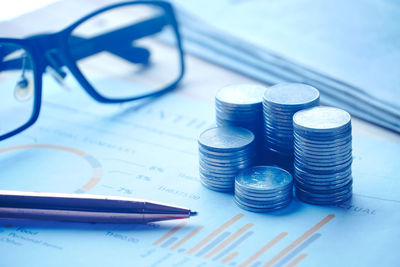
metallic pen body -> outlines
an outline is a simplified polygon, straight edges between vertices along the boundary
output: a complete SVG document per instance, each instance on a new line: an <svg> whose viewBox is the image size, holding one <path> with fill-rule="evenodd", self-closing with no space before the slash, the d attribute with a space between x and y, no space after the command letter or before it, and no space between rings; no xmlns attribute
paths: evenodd
<svg viewBox="0 0 400 267"><path fill-rule="evenodd" d="M145 200L121 197L81 194L46 193L0 190L0 217L5 218L17 218L34 219L63 221L84 222L117 223L147 223L147 222L187 218L196 214L188 209Z"/></svg>

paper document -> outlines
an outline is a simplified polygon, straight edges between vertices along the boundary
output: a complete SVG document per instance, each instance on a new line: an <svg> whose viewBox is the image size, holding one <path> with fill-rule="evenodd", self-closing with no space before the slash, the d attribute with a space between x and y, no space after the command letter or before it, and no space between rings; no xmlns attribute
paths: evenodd
<svg viewBox="0 0 400 267"><path fill-rule="evenodd" d="M264 1L260 0L248 1L187 1L175 0L181 25L185 48L190 53L269 84L281 82L300 82L312 85L320 90L322 103L343 108L356 116L400 133L400 81L399 70L400 54L398 18L400 14L400 7L396 1L324 1L319 3L307 0Z"/></svg>
<svg viewBox="0 0 400 267"><path fill-rule="evenodd" d="M294 199L288 208L273 213L259 214L243 211L235 205L232 195L210 191L200 184L198 173L197 135L214 122L213 106L191 99L178 91L146 103L122 105L101 105L88 98L81 89L74 87L72 91L45 95L41 116L34 126L22 133L0 143L0 189L54 192L74 192L135 197L184 206L199 212L198 216L186 220L155 223L144 225L112 225L84 223L47 222L0 219L0 266L171 266L285 266L290 263L302 266L398 266L397 248L400 237L400 178L396 161L400 156L400 146L354 135L354 196L351 202L337 207L313 206ZM46 81L45 89L57 87Z"/></svg>

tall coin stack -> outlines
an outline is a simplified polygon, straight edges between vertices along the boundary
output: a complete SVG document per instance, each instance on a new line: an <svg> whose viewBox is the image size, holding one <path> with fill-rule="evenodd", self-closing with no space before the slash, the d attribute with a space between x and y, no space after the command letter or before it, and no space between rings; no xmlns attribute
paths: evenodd
<svg viewBox="0 0 400 267"><path fill-rule="evenodd" d="M294 114L300 110L314 107L319 105L319 99L320 95L317 89L309 85L293 83L289 83L287 84L280 84L270 87L265 91L263 99L264 128L265 140L264 144L265 148L265 157L268 164L279 166L293 173L293 123L292 119Z"/></svg>
<svg viewBox="0 0 400 267"><path fill-rule="evenodd" d="M314 204L329 205L340 203L350 199L352 195L352 174L351 176L352 154L351 117L346 111L337 108L329 107L314 107L314 108L297 112L293 117L294 131L294 166L295 188L296 196L302 201Z"/></svg>
<svg viewBox="0 0 400 267"><path fill-rule="evenodd" d="M263 110L262 103L263 95L266 89L265 87L259 85L249 84L240 84L236 85L232 85L221 88L216 94L215 100L216 112L216 121L218 126L231 126L242 127L252 131L256 139L256 147L258 159L262 160L262 155L259 154L262 152L263 137Z"/></svg>
<svg viewBox="0 0 400 267"><path fill-rule="evenodd" d="M206 130L200 134L198 141L199 147L199 164L200 178L203 185L210 189L218 191L233 191L235 178L236 175L240 170L248 168L253 165L255 158L255 138L253 133L247 129L236 127L216 127Z"/></svg>
<svg viewBox="0 0 400 267"><path fill-rule="evenodd" d="M292 175L288 172L278 167L268 166L256 166L239 172L235 181L235 201L238 206L244 209L255 212L268 212L286 207L290 202L292 198L293 182Z"/></svg>

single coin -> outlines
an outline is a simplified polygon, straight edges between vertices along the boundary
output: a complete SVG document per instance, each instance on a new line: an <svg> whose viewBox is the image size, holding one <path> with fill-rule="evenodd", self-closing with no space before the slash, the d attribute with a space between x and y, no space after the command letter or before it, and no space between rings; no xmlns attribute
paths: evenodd
<svg viewBox="0 0 400 267"><path fill-rule="evenodd" d="M200 134L198 141L200 146L206 149L219 152L226 151L226 152L233 151L241 150L253 143L255 138L253 133L247 129L236 127L214 127L207 130Z"/></svg>
<svg viewBox="0 0 400 267"><path fill-rule="evenodd" d="M294 128L301 129L307 132L326 132L339 131L344 128L348 127L351 123L351 117L349 113L341 109L332 107L315 107L313 108L299 111L293 116L293 120Z"/></svg>
<svg viewBox="0 0 400 267"><path fill-rule="evenodd" d="M264 96L264 101L269 103L271 105L275 104L287 106L303 106L310 103L315 103L315 105L318 105L320 96L319 91L315 88L311 86L305 84L293 83L283 83L285 84L280 84L270 87L265 91Z"/></svg>
<svg viewBox="0 0 400 267"><path fill-rule="evenodd" d="M352 195L352 191L351 190L348 194L340 196L341 197L335 197L328 199L323 199L312 197L310 197L297 190L295 192L297 198L304 202L311 204L320 205L333 205L345 202L351 199Z"/></svg>
<svg viewBox="0 0 400 267"><path fill-rule="evenodd" d="M202 185L209 189L214 190L212 191L225 192L232 192L233 190L233 186L230 187L230 186L225 187L215 186L203 181L202 179L201 181Z"/></svg>
<svg viewBox="0 0 400 267"><path fill-rule="evenodd" d="M236 205L239 207L245 210L253 212L262 213L267 212L271 212L287 207L290 203L291 201L286 202L279 206L275 206L272 208L254 208L243 204L238 200L235 198L234 197Z"/></svg>
<svg viewBox="0 0 400 267"><path fill-rule="evenodd" d="M292 200L292 196L289 196L285 199L280 201L268 202L252 201L245 199L241 198L237 195L234 196L234 197L236 201L241 203L243 205L254 208L268 208L268 209L284 205L288 203Z"/></svg>
<svg viewBox="0 0 400 267"><path fill-rule="evenodd" d="M253 84L239 84L235 85L230 85L222 88L217 91L216 96L216 100L225 104L236 106L239 105L246 105L261 104L262 102L263 96L266 89L264 86Z"/></svg>
<svg viewBox="0 0 400 267"><path fill-rule="evenodd" d="M242 171L237 174L236 178L236 182L240 184L242 188L253 190L270 190L272 191L287 187L294 182L293 181L292 175L288 172L278 167L268 166L256 166Z"/></svg>

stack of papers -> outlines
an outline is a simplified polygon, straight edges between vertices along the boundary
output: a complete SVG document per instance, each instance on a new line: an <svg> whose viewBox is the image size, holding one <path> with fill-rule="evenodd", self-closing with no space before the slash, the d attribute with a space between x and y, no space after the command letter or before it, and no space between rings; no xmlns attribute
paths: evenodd
<svg viewBox="0 0 400 267"><path fill-rule="evenodd" d="M320 90L322 104L343 108L355 116L400 133L400 28L397 23L400 16L400 4L395 1L380 1L376 0L360 1L331 0L320 2L305 0L264 1L260 0L246 1L235 1L229 0L211 1L175 0L185 51L268 84L275 84L281 82L297 82L310 84Z"/></svg>

